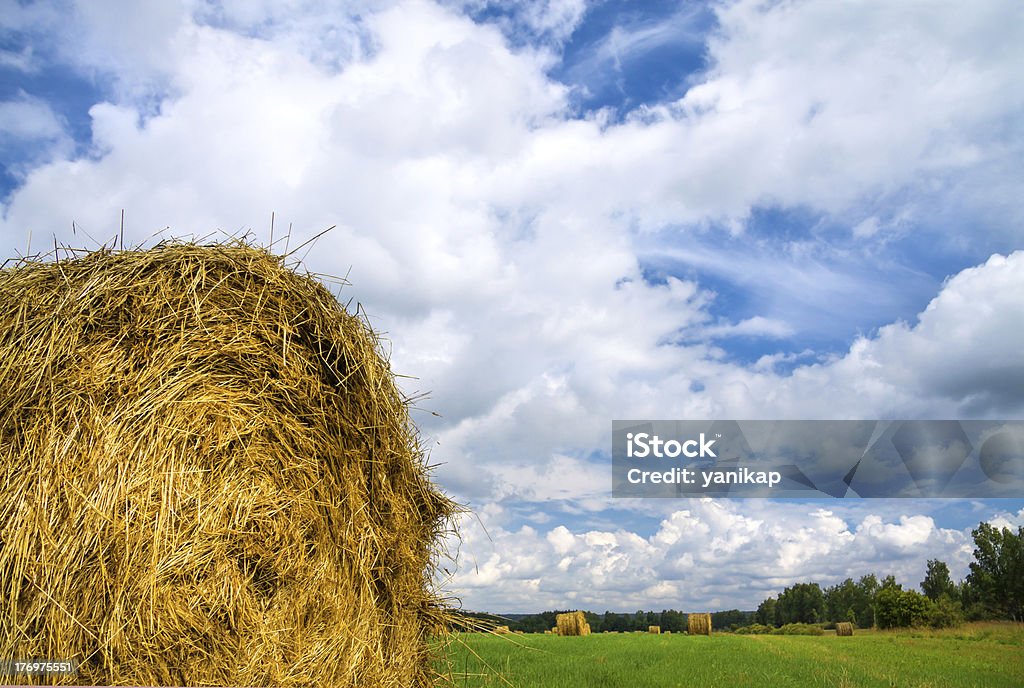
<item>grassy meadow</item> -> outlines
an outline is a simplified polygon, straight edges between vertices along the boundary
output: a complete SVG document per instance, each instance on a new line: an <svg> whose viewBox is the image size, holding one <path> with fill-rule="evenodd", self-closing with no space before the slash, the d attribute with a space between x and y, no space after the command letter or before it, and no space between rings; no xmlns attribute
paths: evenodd
<svg viewBox="0 0 1024 688"><path fill-rule="evenodd" d="M816 636L742 635L720 633L710 636L627 634L599 634L586 637L563 637L548 635L495 635L466 633L457 635L447 648L451 685L460 687L497 686L524 688L570 686L574 688L661 687L820 687L1013 688L1024 686L1024 624L986 623L945 630L857 631L853 637Z"/></svg>

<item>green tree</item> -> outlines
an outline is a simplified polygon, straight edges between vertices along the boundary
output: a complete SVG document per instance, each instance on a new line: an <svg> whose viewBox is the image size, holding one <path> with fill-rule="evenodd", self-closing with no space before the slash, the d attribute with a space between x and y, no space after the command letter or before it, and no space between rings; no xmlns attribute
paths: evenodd
<svg viewBox="0 0 1024 688"><path fill-rule="evenodd" d="M927 597L915 591L903 590L897 585L882 586L876 596L876 623L879 628L888 628L918 626L924 625L929 622L933 606Z"/></svg>
<svg viewBox="0 0 1024 688"><path fill-rule="evenodd" d="M777 601L775 597L771 597L764 600L759 606L755 616L757 623L764 625L772 626L776 626L776 611Z"/></svg>
<svg viewBox="0 0 1024 688"><path fill-rule="evenodd" d="M726 629L731 629L745 625L749 623L751 619L751 615L736 609L712 613L712 628L717 630Z"/></svg>
<svg viewBox="0 0 1024 688"><path fill-rule="evenodd" d="M687 625L685 615L681 611L674 610L666 610L661 613L662 625L662 631L671 631L675 633L687 630Z"/></svg>
<svg viewBox="0 0 1024 688"><path fill-rule="evenodd" d="M863 621L865 625L870 625L872 620L871 611L872 596L868 595L863 588L849 578L839 584L828 588L824 591L826 619L833 622L852 621L860 627Z"/></svg>
<svg viewBox="0 0 1024 688"><path fill-rule="evenodd" d="M943 628L959 626L963 622L964 618L963 612L959 600L944 594L937 600L930 603L931 607L928 616L928 624L933 627L938 628Z"/></svg>
<svg viewBox="0 0 1024 688"><path fill-rule="evenodd" d="M942 560L932 559L927 562L927 568L925 577L921 584L921 588L926 597L933 601L938 601L942 596L956 597L957 589L951 578L948 566Z"/></svg>
<svg viewBox="0 0 1024 688"><path fill-rule="evenodd" d="M863 606L857 612L857 625L861 628L868 628L875 625L875 599L880 587L877 578L874 574L868 574L861 577L857 584L862 596Z"/></svg>
<svg viewBox="0 0 1024 688"><path fill-rule="evenodd" d="M1017 621L1024 620L1024 527L1019 527L1016 534L1008 528L999 529L987 523L981 523L972 533L976 547L974 551L975 561L970 564L970 572L967 578L968 583L983 605L997 615Z"/></svg>
<svg viewBox="0 0 1024 688"><path fill-rule="evenodd" d="M817 583L798 583L784 590L779 596L776 605L776 624L783 625L789 623L816 623L824 617L824 596L820 587Z"/></svg>

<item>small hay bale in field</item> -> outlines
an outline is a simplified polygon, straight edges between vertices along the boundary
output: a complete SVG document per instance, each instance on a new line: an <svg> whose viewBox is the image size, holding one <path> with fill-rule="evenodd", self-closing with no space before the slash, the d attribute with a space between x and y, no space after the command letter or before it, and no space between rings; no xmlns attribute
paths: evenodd
<svg viewBox="0 0 1024 688"><path fill-rule="evenodd" d="M648 628L648 633L651 634L660 634L661 632L660 626L654 625L650 625Z"/></svg>
<svg viewBox="0 0 1024 688"><path fill-rule="evenodd" d="M547 635L551 635L552 633L552 631L550 630L545 630L543 633Z"/></svg>
<svg viewBox="0 0 1024 688"><path fill-rule="evenodd" d="M850 622L838 622L836 625L836 636L853 636L853 624Z"/></svg>
<svg viewBox="0 0 1024 688"><path fill-rule="evenodd" d="M431 636L450 619L431 582L439 538L449 529L455 506L432 485L408 408L373 332L362 319L347 312L320 282L285 267L281 258L240 242L229 245L164 244L148 250L86 252L54 262L29 258L0 271L0 657L76 658L82 683L127 685L432 686Z"/></svg>
<svg viewBox="0 0 1024 688"><path fill-rule="evenodd" d="M558 635L565 636L582 636L590 634L590 628L586 620L584 613L580 611L576 611L556 615L556 626Z"/></svg>
<svg viewBox="0 0 1024 688"><path fill-rule="evenodd" d="M711 613L692 613L688 615L688 635L703 635L710 636L712 631L711 624Z"/></svg>
<svg viewBox="0 0 1024 688"><path fill-rule="evenodd" d="M502 626L498 626L494 629L494 633L499 634L508 634L511 632L509 626L505 625L500 625Z"/></svg>
<svg viewBox="0 0 1024 688"><path fill-rule="evenodd" d="M668 635L672 634L672 632L671 630L668 630L664 631L665 636L666 635Z"/></svg>
<svg viewBox="0 0 1024 688"><path fill-rule="evenodd" d="M553 634L558 634L559 632L558 627L556 626L554 627L552 627L551 632Z"/></svg>
<svg viewBox="0 0 1024 688"><path fill-rule="evenodd" d="M517 630L513 632L516 634L520 634L520 635L525 633L525 632L521 630Z"/></svg>

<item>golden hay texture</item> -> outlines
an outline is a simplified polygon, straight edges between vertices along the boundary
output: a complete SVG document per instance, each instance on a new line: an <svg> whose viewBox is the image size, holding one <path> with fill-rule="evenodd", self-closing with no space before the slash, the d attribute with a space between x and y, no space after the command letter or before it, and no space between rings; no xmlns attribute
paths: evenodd
<svg viewBox="0 0 1024 688"><path fill-rule="evenodd" d="M853 624L849 622L838 622L836 625L836 636L853 636Z"/></svg>
<svg viewBox="0 0 1024 688"><path fill-rule="evenodd" d="M501 625L494 628L494 634L508 634L511 632L509 626L505 625Z"/></svg>
<svg viewBox="0 0 1024 688"><path fill-rule="evenodd" d="M0 657L74 658L82 662L77 682L138 685L425 686L433 681L428 635L449 616L431 582L440 540L457 507L433 486L403 397L374 334L362 319L345 311L322 284L283 266L282 259L239 241L229 245L162 244L149 250L99 251L59 260L24 259L0 272Z"/></svg>
<svg viewBox="0 0 1024 688"><path fill-rule="evenodd" d="M692 613L688 615L688 631L689 635L711 635L711 613Z"/></svg>
<svg viewBox="0 0 1024 688"><path fill-rule="evenodd" d="M652 625L651 624L648 628L648 633L651 634L660 634L661 632L660 626Z"/></svg>
<svg viewBox="0 0 1024 688"><path fill-rule="evenodd" d="M585 636L591 634L591 629L585 618L584 612L576 611L556 615L556 627L558 635L567 636Z"/></svg>

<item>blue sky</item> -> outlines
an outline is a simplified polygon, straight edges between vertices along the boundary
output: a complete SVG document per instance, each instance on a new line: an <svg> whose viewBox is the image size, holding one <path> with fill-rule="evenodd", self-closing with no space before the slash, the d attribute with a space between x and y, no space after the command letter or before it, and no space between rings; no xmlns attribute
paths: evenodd
<svg viewBox="0 0 1024 688"><path fill-rule="evenodd" d="M945 558L961 577L970 558L969 530L981 520L1020 524L1024 500L952 501L613 500L610 496L609 429L613 418L1020 418L1024 412L1024 259L1022 230L1024 11L1013 1L978 4L756 2L680 3L466 0L244 2L191 0L152 7L120 1L0 3L0 243L7 256L59 242L86 246L117 234L123 208L127 242L247 231L267 242L271 212L297 243L337 224L305 258L314 272L349 275L346 297L362 303L391 341L391 361L410 393L430 392L414 414L430 444L438 483L475 510L463 520L458 572L445 584L471 608L510 612L576 606L600 609L749 607L794 581L830 582L871 570L916 585L929 558Z"/></svg>

